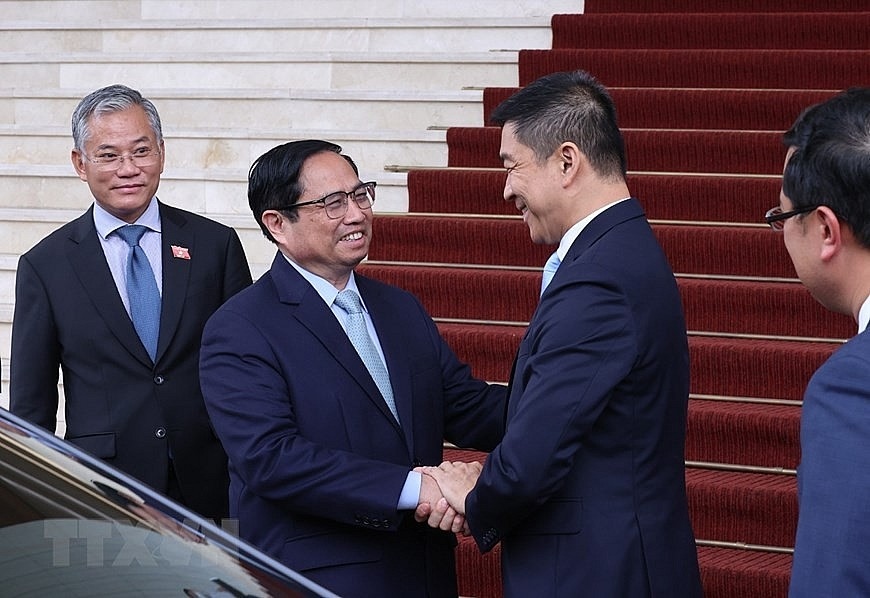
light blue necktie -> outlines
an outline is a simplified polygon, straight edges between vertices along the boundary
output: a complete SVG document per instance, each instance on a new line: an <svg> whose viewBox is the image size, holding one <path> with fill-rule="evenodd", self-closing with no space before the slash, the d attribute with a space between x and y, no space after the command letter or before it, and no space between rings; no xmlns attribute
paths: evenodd
<svg viewBox="0 0 870 598"><path fill-rule="evenodd" d="M368 332L360 298L354 290L346 289L336 295L334 303L348 314L346 332L356 350L372 377L394 417L399 420L392 389L387 371Z"/></svg>
<svg viewBox="0 0 870 598"><path fill-rule="evenodd" d="M151 359L155 360L158 340L161 309L161 299L153 271L146 254L139 244L140 239L148 229L141 225L127 225L119 228L115 231L130 247L126 267L127 280L126 284L130 307L130 315L136 330Z"/></svg>
<svg viewBox="0 0 870 598"><path fill-rule="evenodd" d="M561 262L561 261L556 251L549 258L544 266L541 288L541 295L542 295L554 276Z"/></svg>

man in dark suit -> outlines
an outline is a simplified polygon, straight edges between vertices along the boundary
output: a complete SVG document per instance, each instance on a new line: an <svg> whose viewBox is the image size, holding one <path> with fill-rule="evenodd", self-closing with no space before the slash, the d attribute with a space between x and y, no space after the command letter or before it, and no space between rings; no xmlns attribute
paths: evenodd
<svg viewBox="0 0 870 598"><path fill-rule="evenodd" d="M165 158L160 118L154 105L134 90L116 84L96 91L81 100L72 117L74 145L71 156L77 174L87 183L96 202L83 215L55 231L21 257L17 269L16 300L12 334L10 410L54 432L58 407L58 366L63 372L66 439L210 518L224 517L228 512L228 476L225 454L211 427L201 395L198 371L199 344L204 323L223 301L251 283L250 271L237 233L226 226L157 201L156 194ZM148 274L140 279L148 288L147 292L127 285L137 276L129 271L135 252L144 258L138 265ZM135 248L120 235L127 230L138 230L142 237ZM148 318L142 319L137 310L143 297L150 298Z"/></svg>
<svg viewBox="0 0 870 598"><path fill-rule="evenodd" d="M419 503L430 505L442 498L433 479L411 470L416 466L441 463L443 441L486 449L493 447L503 432L506 387L477 381L451 351L415 296L353 272L369 251L375 183L360 181L355 163L331 142L308 140L282 144L258 158L250 170L248 196L254 217L279 250L268 273L219 309L205 326L201 359L201 379L206 405L230 460L231 515L238 519L240 536L339 595L358 597L456 597L454 535L415 522L413 512Z"/></svg>
<svg viewBox="0 0 870 598"><path fill-rule="evenodd" d="M511 378L505 437L483 466L447 463L429 470L454 508L465 515L468 528L483 552L501 542L504 596L691 597L701 593L696 550L688 513L685 484L684 449L689 377L687 339L680 298L671 269L636 199L631 198L626 183L623 143L612 100L606 90L588 74L580 71L546 76L516 93L497 108L492 119L503 126L500 154L507 171L504 195L522 214L534 242L559 245L547 266L541 298L520 346ZM436 508L430 523L443 523Z"/></svg>
<svg viewBox="0 0 870 598"><path fill-rule="evenodd" d="M799 514L789 596L796 598L826 596L870 596L870 441L870 333L866 332L870 315L870 88L851 89L805 111L783 137L787 150L779 205L766 214L767 223L784 235L785 245L802 282L819 302L833 311L853 316L858 325L858 334L839 349L815 373L806 388L801 419L801 462L798 469Z"/></svg>

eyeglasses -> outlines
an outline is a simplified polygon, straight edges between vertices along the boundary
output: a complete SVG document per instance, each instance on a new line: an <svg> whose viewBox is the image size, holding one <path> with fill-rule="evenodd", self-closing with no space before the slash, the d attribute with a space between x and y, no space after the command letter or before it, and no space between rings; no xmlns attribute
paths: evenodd
<svg viewBox="0 0 870 598"><path fill-rule="evenodd" d="M348 202L352 198L358 207L363 210L370 209L375 200L375 190L377 183L373 181L362 183L349 192L339 191L331 193L319 199L297 203L293 205L275 209L282 210L291 210L300 207L309 205L320 204L324 207L327 217L331 219L340 219L346 214L348 207Z"/></svg>
<svg viewBox="0 0 870 598"><path fill-rule="evenodd" d="M806 206L789 211L784 212L780 206L777 206L767 211L764 217L767 224L769 224L772 230L779 232L784 230L785 220L797 215L810 212L818 208L818 206Z"/></svg>
<svg viewBox="0 0 870 598"><path fill-rule="evenodd" d="M141 147L128 154L119 154L108 151L102 151L91 157L82 154L85 159L95 165L96 169L103 172L110 172L119 170L125 159L130 161L138 168L150 167L158 163L161 155L160 149L148 147Z"/></svg>

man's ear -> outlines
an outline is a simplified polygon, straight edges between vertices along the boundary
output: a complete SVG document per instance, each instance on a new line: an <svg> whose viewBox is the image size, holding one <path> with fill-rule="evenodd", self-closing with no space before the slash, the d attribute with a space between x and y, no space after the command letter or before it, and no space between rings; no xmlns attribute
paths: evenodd
<svg viewBox="0 0 870 598"><path fill-rule="evenodd" d="M279 212L275 210L265 210L261 217L261 221L265 227L277 242L282 243L287 233L285 229L285 222L286 218Z"/></svg>
<svg viewBox="0 0 870 598"><path fill-rule="evenodd" d="M87 173L84 166L84 157L77 149L73 149L70 156L72 164L76 172L81 180L87 182Z"/></svg>
<svg viewBox="0 0 870 598"><path fill-rule="evenodd" d="M577 145L572 142L563 142L557 150L557 154L559 162L560 173L563 178L563 186L569 186L574 180L588 165L587 159Z"/></svg>
<svg viewBox="0 0 870 598"><path fill-rule="evenodd" d="M827 262L834 258L843 248L845 237L850 234L848 230L839 220L834 212L826 206L820 206L809 216L815 220L809 224L816 226L821 236L821 249L820 260Z"/></svg>

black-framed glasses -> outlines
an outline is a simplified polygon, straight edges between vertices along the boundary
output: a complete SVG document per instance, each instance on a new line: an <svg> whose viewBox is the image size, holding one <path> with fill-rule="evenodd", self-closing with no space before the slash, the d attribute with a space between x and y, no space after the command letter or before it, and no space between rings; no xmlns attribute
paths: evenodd
<svg viewBox="0 0 870 598"><path fill-rule="evenodd" d="M319 199L301 202L288 206L275 209L284 210L289 210L309 205L322 204L328 218L333 219L340 219L347 213L349 199L353 199L358 207L363 210L370 209L375 201L375 190L377 183L372 181L362 183L349 192L339 191L331 193Z"/></svg>
<svg viewBox="0 0 870 598"><path fill-rule="evenodd" d="M95 165L97 170L105 172L110 172L118 170L125 160L129 160L138 168L143 168L156 165L160 161L161 151L159 148L147 147L140 147L127 154L121 154L106 150L101 150L93 156L89 156L82 154L85 159Z"/></svg>
<svg viewBox="0 0 870 598"><path fill-rule="evenodd" d="M784 230L785 220L797 215L810 212L818 208L818 206L806 206L788 211L783 211L779 205L767 211L764 217L765 221L774 231L779 232Z"/></svg>

